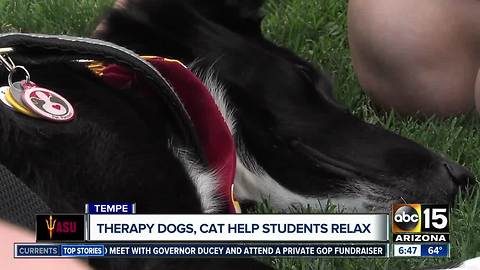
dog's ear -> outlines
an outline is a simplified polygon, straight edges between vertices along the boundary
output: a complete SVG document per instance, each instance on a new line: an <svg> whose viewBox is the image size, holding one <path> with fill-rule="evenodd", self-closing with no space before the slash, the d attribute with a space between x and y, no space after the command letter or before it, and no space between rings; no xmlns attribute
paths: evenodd
<svg viewBox="0 0 480 270"><path fill-rule="evenodd" d="M161 9L168 9L174 11L177 9L186 9L195 12L205 19L209 20L239 34L252 36L261 35L261 23L263 16L261 9L265 0L117 0L113 7L113 13L120 11L129 13L130 19L135 16L137 21L146 19L150 17L155 17L161 13ZM109 26L109 17L100 23L92 36L101 36L101 33L107 30Z"/></svg>
<svg viewBox="0 0 480 270"><path fill-rule="evenodd" d="M260 25L263 18L263 15L261 9L264 3L264 0L211 0L207 1L203 0L192 0L190 1L199 12L203 13L204 16L216 22L216 23L224 26L235 32L247 35L256 35L261 33Z"/></svg>
<svg viewBox="0 0 480 270"><path fill-rule="evenodd" d="M113 5L112 9L108 11L108 15L105 15L97 25L97 26L93 33L92 32L92 37L96 38L100 38L106 35L110 27L109 21L111 20L111 16L117 12L120 11L128 10L129 5L137 1L125 0L116 0Z"/></svg>

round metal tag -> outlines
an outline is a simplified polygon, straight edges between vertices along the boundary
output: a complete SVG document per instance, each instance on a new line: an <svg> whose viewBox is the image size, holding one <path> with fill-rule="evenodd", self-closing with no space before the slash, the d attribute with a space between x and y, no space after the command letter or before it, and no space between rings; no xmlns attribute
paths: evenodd
<svg viewBox="0 0 480 270"><path fill-rule="evenodd" d="M35 113L43 118L48 120L60 122L64 122L73 120L75 115L73 107L67 100L58 94L50 90L43 88L37 87L33 87L27 89L23 92L22 99L25 105Z"/></svg>
<svg viewBox="0 0 480 270"><path fill-rule="evenodd" d="M26 107L21 104L17 103L17 102L13 97L11 94L10 90L8 90L5 95L6 101L13 106L16 111L28 116L36 118L40 117L31 111Z"/></svg>
<svg viewBox="0 0 480 270"><path fill-rule="evenodd" d="M18 103L25 106L23 102L22 97L24 90L24 89L23 85L19 82L14 82L10 88L10 91L12 96L17 102Z"/></svg>
<svg viewBox="0 0 480 270"><path fill-rule="evenodd" d="M6 94L9 90L9 87L7 86L3 86L5 87L0 87L0 101L8 108L12 110L15 110L13 106L6 100Z"/></svg>

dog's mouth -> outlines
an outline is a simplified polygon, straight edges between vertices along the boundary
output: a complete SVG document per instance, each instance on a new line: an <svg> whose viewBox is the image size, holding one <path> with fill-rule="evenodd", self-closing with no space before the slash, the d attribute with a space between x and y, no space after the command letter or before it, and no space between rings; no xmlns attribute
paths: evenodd
<svg viewBox="0 0 480 270"><path fill-rule="evenodd" d="M387 147L381 151L380 162L375 163L366 152L364 159L349 160L348 154L338 150L334 156L319 150L320 146L312 146L298 138L287 140L291 153L298 159L303 160L305 170L309 170L310 175L314 170L317 178L304 179L310 184L299 188L298 182L303 179L295 179L297 185L291 185L291 176L278 174L272 177L280 184L296 194L300 194L310 203L316 198L320 204L327 196L334 203L343 204L345 211L352 209L368 211L380 211L388 210L392 203L436 203L449 204L453 202L456 194L460 189L464 189L474 177L467 169L411 142L401 141L405 147ZM413 146L424 150L420 151L414 151ZM300 167L294 169L301 171ZM361 151L361 146L357 151Z"/></svg>
<svg viewBox="0 0 480 270"><path fill-rule="evenodd" d="M289 143L297 154L302 156L308 160L316 167L333 175L337 175L339 179L347 179L349 184L344 186L341 194L336 194L325 203L330 203L341 210L349 212L354 211L382 212L388 212L391 204L397 202L401 202L405 203L405 198L395 192L398 190L383 187L369 183L365 179L372 179L372 177L376 177L374 173L368 174L366 170L362 170L346 162L325 154L310 146L305 144L298 139L294 139ZM322 199L319 198L319 204L322 208Z"/></svg>
<svg viewBox="0 0 480 270"><path fill-rule="evenodd" d="M340 161L320 152L312 147L303 143L297 139L293 139L290 143L291 147L300 155L302 155L307 159L311 161L315 166L324 170L330 173L341 176L347 178L352 178L361 177L363 173L357 169L353 166L347 163Z"/></svg>
<svg viewBox="0 0 480 270"><path fill-rule="evenodd" d="M298 139L294 139L290 141L290 146L299 154L310 160L315 166L324 170L330 173L348 178L373 178L378 177L375 173L371 173L367 170L362 170L344 161L339 160L321 152L314 148L302 142ZM452 162L446 160L441 163L440 169L445 169L449 177L459 186L463 187L468 185L470 181L474 179L474 175L470 172L461 166Z"/></svg>

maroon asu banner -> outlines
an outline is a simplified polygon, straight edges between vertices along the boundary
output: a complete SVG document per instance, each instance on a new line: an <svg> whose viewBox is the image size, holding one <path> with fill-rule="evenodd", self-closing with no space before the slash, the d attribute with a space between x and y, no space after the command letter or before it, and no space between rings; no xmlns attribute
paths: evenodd
<svg viewBox="0 0 480 270"><path fill-rule="evenodd" d="M50 215L36 215L36 238L37 242L40 241L84 241L85 237L85 216L82 214L64 214L60 215L56 214Z"/></svg>

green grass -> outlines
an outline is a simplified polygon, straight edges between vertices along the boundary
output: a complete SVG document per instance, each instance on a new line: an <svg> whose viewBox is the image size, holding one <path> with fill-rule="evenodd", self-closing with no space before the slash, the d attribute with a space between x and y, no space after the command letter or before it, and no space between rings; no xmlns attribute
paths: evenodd
<svg viewBox="0 0 480 270"><path fill-rule="evenodd" d="M401 117L392 112L378 112L373 109L368 98L362 93L353 73L346 35L346 2L335 0L270 0L265 8L266 19L263 24L264 33L272 40L295 51L299 55L315 64L330 75L336 87L336 94L339 100L350 108L358 116L368 122L381 126L418 142L455 160L471 169L476 175L480 175L480 119L476 116L465 116L441 120L433 118L421 120L410 117ZM35 32L80 35L89 35L100 17L113 0L0 0L0 31L12 31ZM459 261L480 255L480 193L477 187L472 193L461 195L452 214L452 260ZM451 260L446 259L318 259L274 258L271 262L280 269L410 269L443 263ZM267 204L259 205L258 212L271 212ZM296 211L310 211L304 209Z"/></svg>
<svg viewBox="0 0 480 270"><path fill-rule="evenodd" d="M78 35L82 36L89 35L94 28L96 23L100 17L112 4L114 0L0 0L0 31L5 32L11 32L15 31L44 33Z"/></svg>

